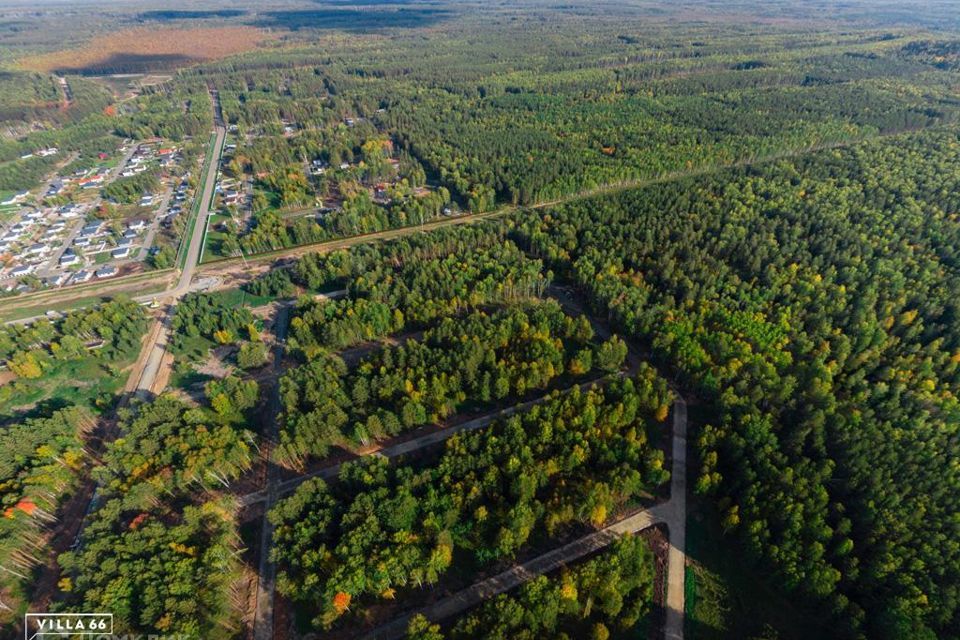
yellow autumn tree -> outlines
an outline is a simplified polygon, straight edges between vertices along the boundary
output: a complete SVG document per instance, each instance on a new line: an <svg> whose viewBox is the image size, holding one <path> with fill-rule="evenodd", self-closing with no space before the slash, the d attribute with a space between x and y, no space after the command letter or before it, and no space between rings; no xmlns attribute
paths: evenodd
<svg viewBox="0 0 960 640"><path fill-rule="evenodd" d="M10 370L19 377L26 379L32 379L39 378L42 374L42 368L39 362L33 354L29 352L19 352L7 363Z"/></svg>

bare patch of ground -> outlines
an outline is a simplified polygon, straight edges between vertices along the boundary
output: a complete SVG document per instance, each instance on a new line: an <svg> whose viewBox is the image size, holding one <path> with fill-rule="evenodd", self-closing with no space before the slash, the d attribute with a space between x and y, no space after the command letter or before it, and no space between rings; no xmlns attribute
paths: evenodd
<svg viewBox="0 0 960 640"><path fill-rule="evenodd" d="M194 367L198 373L220 379L225 378L235 371L235 367L227 362L227 358L234 349L232 346L221 346L210 350L208 357L200 364Z"/></svg>
<svg viewBox="0 0 960 640"><path fill-rule="evenodd" d="M154 394L159 395L163 390L167 388L173 369L175 359L172 353L166 352L163 357L151 390Z"/></svg>

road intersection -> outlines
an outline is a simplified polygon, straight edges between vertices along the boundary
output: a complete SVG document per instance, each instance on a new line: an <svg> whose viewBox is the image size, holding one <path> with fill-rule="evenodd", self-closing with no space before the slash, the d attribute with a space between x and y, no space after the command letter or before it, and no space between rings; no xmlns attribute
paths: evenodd
<svg viewBox="0 0 960 640"><path fill-rule="evenodd" d="M154 388L158 373L167 350L172 319L179 299L191 291L191 285L196 268L215 187L226 133L224 126L218 126L207 173L204 177L198 196L200 200L198 210L190 234L185 240L185 261L175 287L159 295L145 297L165 305L160 329L153 343L136 387L137 394L143 396L157 392Z"/></svg>
<svg viewBox="0 0 960 640"><path fill-rule="evenodd" d="M407 613L363 636L364 640L399 640L405 636L410 619L419 612L432 621L439 621L465 611L489 598L512 589L537 576L548 573L604 548L623 535L634 534L653 526L662 525L666 527L669 543L667 563L664 633L665 640L684 640L685 585L686 466L687 405L681 394L675 390L676 397L672 410L672 457L670 495L668 501L632 513L602 529L475 584L420 610ZM374 445L357 452L358 457L376 455L392 460L441 443L458 433L484 428L496 420L526 411L552 397L548 395L413 438L384 446ZM268 640L272 637L273 601L276 567L272 560L266 560L272 541L272 525L265 524L260 551L261 563L261 580L258 592L254 640ZM338 476L342 464L333 464L281 482L272 476L265 489L239 497L240 505L245 508L265 501L264 518L276 499L293 491L304 482L313 478L332 480ZM630 354L634 365L616 377L629 376L643 359L631 345ZM578 386L581 390L604 384L613 377L584 382L560 393L568 393ZM610 332L605 325L593 323L599 337L610 337ZM562 294L557 297L565 306L575 304Z"/></svg>
<svg viewBox="0 0 960 640"><path fill-rule="evenodd" d="M670 500L649 509L640 510L597 531L477 583L420 610L405 614L363 636L363 640L399 640L405 637L410 619L418 613L435 622L454 616L480 604L490 598L510 590L536 577L556 570L608 546L621 536L634 534L656 525L666 525L669 541L664 634L665 640L684 640L685 583L686 457L687 408L685 400L679 394L673 406L673 456Z"/></svg>
<svg viewBox="0 0 960 640"><path fill-rule="evenodd" d="M602 529L470 587L438 602L422 612L435 621L463 611L494 595L515 587L537 575L541 575L605 547L618 537L660 524L667 526L670 542L666 602L665 637L669 640L683 640L685 503L686 481L686 405L679 395L673 409L673 462L670 500L651 508L638 511ZM159 373L169 344L172 320L178 301L191 291L217 284L220 278L194 283L225 141L226 130L218 114L211 153L198 195L197 213L184 241L182 268L174 284L162 293L134 296L138 302L152 302L162 307L162 315L154 322L144 342L143 350L131 373L128 389L135 397L146 398L163 391L157 387ZM334 478L340 465L335 465L281 483L276 469L268 471L265 489L239 498L244 507L264 501L264 544L260 554L259 579L253 628L255 640L266 640L274 636L273 595L276 568L269 555L272 528L265 514L277 498L293 490L309 477ZM301 247L271 258L295 256L305 252L331 250L422 232L453 224L466 224L503 215L517 209L509 207L495 211L442 219L416 227L398 229L324 243L320 246ZM540 398L442 430L379 449L373 448L363 453L394 458L443 441L455 433L486 427L494 420L527 410L545 398ZM370 638L402 638L411 613L371 632ZM226 272L219 266L216 272L223 274L242 267L231 264ZM599 382L595 380L578 386L586 387ZM536 208L549 206L558 202L539 204Z"/></svg>

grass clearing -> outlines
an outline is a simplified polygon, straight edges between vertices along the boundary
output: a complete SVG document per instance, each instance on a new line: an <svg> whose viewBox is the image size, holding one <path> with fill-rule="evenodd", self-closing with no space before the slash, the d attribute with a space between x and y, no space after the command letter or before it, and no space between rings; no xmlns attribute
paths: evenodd
<svg viewBox="0 0 960 640"><path fill-rule="evenodd" d="M239 287L237 288L223 290L218 293L227 305L234 306L258 307L275 302L278 298L271 296L260 296L254 295Z"/></svg>
<svg viewBox="0 0 960 640"><path fill-rule="evenodd" d="M201 336L187 336L183 337L179 347L174 347L170 350L177 356L178 361L197 362L207 357L208 351L216 346L214 342Z"/></svg>
<svg viewBox="0 0 960 640"><path fill-rule="evenodd" d="M226 232L216 230L217 226L230 220L231 216L218 213L209 216L208 229L205 238L205 245L201 264L213 260L220 258L227 257L223 252L223 243L228 234Z"/></svg>
<svg viewBox="0 0 960 640"><path fill-rule="evenodd" d="M136 353L128 354L113 363L100 359L95 353L77 360L61 361L50 359L51 366L45 371L43 376L34 380L18 379L0 387L0 421L10 419L16 414L28 411L39 404L55 407L73 405L95 406L99 397L112 397L123 387L127 376L126 369L136 357Z"/></svg>
<svg viewBox="0 0 960 640"><path fill-rule="evenodd" d="M187 391L199 385L202 385L209 381L215 379L211 376L197 371L191 367L176 368L170 378L169 384L170 388Z"/></svg>

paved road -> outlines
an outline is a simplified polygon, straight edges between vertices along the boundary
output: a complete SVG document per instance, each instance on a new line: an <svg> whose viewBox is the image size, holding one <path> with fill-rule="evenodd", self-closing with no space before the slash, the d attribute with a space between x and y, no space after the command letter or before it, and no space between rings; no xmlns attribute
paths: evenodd
<svg viewBox="0 0 960 640"><path fill-rule="evenodd" d="M737 165L724 165L716 167L686 171L657 178L614 183L560 198L523 207L510 205L492 211L441 218L429 221L421 225L415 225L328 241L239 258L232 258L197 266L201 244L191 239L191 254L188 258L189 272L186 266L175 288L155 297L181 295L185 284L195 271L203 273L216 273L222 275L241 273L265 263L287 258L294 258L310 253L323 253L347 248L357 245L399 238L448 226L468 224L505 216L521 209L542 209L585 198L658 183L674 181L684 178L716 172ZM203 209L198 217L194 232L202 237L208 212L209 199L204 198ZM205 186L210 186L211 192L216 180L217 167L212 162ZM224 129L217 127L216 157L218 162L222 149ZM112 281L112 286L117 289L122 286L122 278ZM135 293L136 288L143 284L130 284L130 293ZM12 304L29 301L26 297L22 300L12 300ZM122 291L114 290L114 295Z"/></svg>
<svg viewBox="0 0 960 640"><path fill-rule="evenodd" d="M686 501L686 460L687 406L685 400L678 394L673 409L673 440L672 444L673 460L671 475L671 500L655 509L668 526L670 545L668 556L667 600L666 605L665 636L666 640L684 640L685 585L685 568L686 564L685 549Z"/></svg>
<svg viewBox="0 0 960 640"><path fill-rule="evenodd" d="M141 248L137 260L144 261L147 259L160 225L160 219L166 212L169 207L173 194L174 189L173 184L174 180L171 180L164 190L159 207L155 208L152 213L152 219L143 240Z"/></svg>
<svg viewBox="0 0 960 640"><path fill-rule="evenodd" d="M39 209L46 195L53 183L60 179L59 172L65 167L80 157L80 153L75 151L67 155L67 157L56 163L55 167L49 176L40 186L37 191L34 199L34 203Z"/></svg>
<svg viewBox="0 0 960 640"><path fill-rule="evenodd" d="M367 243L402 237L451 225L468 224L513 213L522 207L507 206L494 211L443 218L418 225L282 250L258 255L220 261L204 265L197 270L203 273L234 274L261 267L263 263L317 252L321 253ZM536 210L599 195L706 175L737 167L761 165L790 157L800 156L832 148L849 147L864 140L840 142L775 154L754 160L734 162L673 173L656 178L618 182L525 207ZM143 288L142 282L127 282L123 277L111 281L108 292L104 290L103 294L117 295L123 293L135 295L137 288ZM4 302L12 307L33 306L34 297L26 295ZM87 296L92 295L98 287L92 287L83 290ZM869 139L888 137L887 133Z"/></svg>
<svg viewBox="0 0 960 640"><path fill-rule="evenodd" d="M72 222L68 232L64 237L61 245L54 250L49 260L40 266L36 273L37 276L43 278L49 277L63 271L59 265L60 259L67 249L71 248L75 239L79 234L85 223L84 219L80 218Z"/></svg>
<svg viewBox="0 0 960 640"><path fill-rule="evenodd" d="M147 397L158 390L153 389L165 355L169 341L172 320L179 297L193 291L203 291L215 286L216 279L202 279L199 281L191 284L184 290L176 292L177 297L171 298L164 309L160 329L145 347L149 352L145 365L140 375L136 388L136 394L140 397ZM162 294L160 295L148 295L137 297L132 300L143 303L153 301L170 294Z"/></svg>
<svg viewBox="0 0 960 640"><path fill-rule="evenodd" d="M75 221L74 225L62 244L54 253L52 257L38 272L38 277L48 277L65 271L59 267L59 259L66 250L71 247L75 238L85 224L85 216ZM117 165L109 170L106 174L104 184L110 184L117 178L137 148L137 144L131 144L121 157ZM84 207L84 211L95 211L103 201L99 188L97 197ZM56 178L60 168L70 163L65 162L44 186L42 193L45 193ZM72 157L79 157L78 153Z"/></svg>
<svg viewBox="0 0 960 640"><path fill-rule="evenodd" d="M327 241L239 258L231 258L204 265L203 272L225 270L242 271L255 263L296 257L310 253L322 253L350 247L355 245L398 238L447 226L473 223L483 220L505 216L523 210L540 210L603 195L708 175L735 168L762 165L793 157L798 157L825 150L848 147L866 141L862 139L858 140L829 143L771 154L760 158L735 161L672 172L656 177L625 180L605 184L553 199L523 206L509 205L489 211L435 219L422 224ZM880 134L866 139L872 140L898 134Z"/></svg>
<svg viewBox="0 0 960 640"><path fill-rule="evenodd" d="M149 397L153 389L169 340L174 308L172 301L167 307L161 320L159 329L156 333L152 343L148 343L149 354L136 386L136 396L141 397Z"/></svg>
<svg viewBox="0 0 960 640"><path fill-rule="evenodd" d="M660 522L666 523L670 533L666 630L668 639L683 638L683 601L685 490L685 448L686 408L681 398L674 409L674 465L670 501L649 511L642 511L606 528L482 582L437 603L424 612L430 619L439 619L461 612L491 596L513 588L535 576L545 573L610 544L617 536L638 531ZM226 132L218 122L212 158L200 194L201 201L194 226L188 239L186 260L176 286L157 297L168 300L167 313L152 345L137 386L138 393L144 393L153 388L169 336L169 327L176 301L188 291L197 266ZM254 628L255 640L266 640L273 635L273 596L276 568L266 550L271 547L273 527L264 515L260 572ZM289 251L281 255L298 255L303 252L334 249L411 234L443 226L468 223L513 212L516 207L508 207L493 212L438 220L424 225L362 236ZM379 455L394 457L443 440L460 431L481 428L493 420L536 404L540 399L442 431L433 433L375 452ZM267 488L263 497L253 494L245 498L253 502L266 500L269 510L278 495L293 489L308 477L331 477L340 469L337 465L285 483L277 483L275 467L269 467ZM407 620L400 619L376 631L370 637L403 637ZM536 205L532 208L548 207L590 194L578 195ZM595 193L617 190L640 185L630 183L605 187Z"/></svg>
<svg viewBox="0 0 960 640"><path fill-rule="evenodd" d="M160 339L160 335L164 329L163 324L166 317L153 320L143 342L143 347L133 365L124 389L124 398L133 396L139 388L144 375L144 371L149 362L150 356L152 353L152 346Z"/></svg>
<svg viewBox="0 0 960 640"><path fill-rule="evenodd" d="M185 238L186 246L186 259L178 281L174 288L156 296L147 296L152 299L167 300L163 325L156 339L150 347L151 351L137 387L137 394L141 396L148 395L153 388L165 354L170 335L170 328L177 301L191 290L191 284L201 248L206 220L210 213L209 207L215 187L226 130L220 125L216 130L216 137L213 149L213 156L210 160L207 172L200 191L197 195L200 199L199 209L192 229L186 230L189 235Z"/></svg>
<svg viewBox="0 0 960 640"><path fill-rule="evenodd" d="M52 534L51 547L53 551L48 561L40 567L38 576L34 583L33 599L28 609L34 611L45 611L56 590L60 574L60 568L56 561L59 554L70 548L79 548L87 518L94 509L98 499L100 484L91 477L87 477L79 489L66 504L61 518ZM140 355L132 367L123 393L111 417L103 416L97 420L97 436L92 443L91 455L98 458L103 448L117 437L116 412L128 405L132 392L141 376L145 354L142 349ZM142 341L144 345L150 344L155 338L158 328L154 325Z"/></svg>
<svg viewBox="0 0 960 640"><path fill-rule="evenodd" d="M589 534L577 540L473 585L418 611L407 614L362 636L363 640L399 640L405 637L410 619L418 612L434 622L456 615L476 606L497 595L509 591L538 576L549 573L606 547L622 536L635 533L659 523L658 518L649 511L643 510L594 533Z"/></svg>
<svg viewBox="0 0 960 640"><path fill-rule="evenodd" d="M216 137L213 149L213 156L210 161L200 194L200 206L191 235L188 242L186 260L175 290L171 293L176 296L178 292L186 292L197 266L205 228L210 212L209 206L212 200L220 164L226 133L226 129L221 125L216 127Z"/></svg>
<svg viewBox="0 0 960 640"><path fill-rule="evenodd" d="M143 396L153 388L169 336L169 328L173 310L179 297L191 290L191 283L199 251L199 240L202 236L203 225L209 212L209 206L219 167L225 133L219 109L219 103L215 102L217 110L215 118L217 124L216 141L213 150L214 155L209 165L202 192L199 213L191 234L188 239L187 260L177 286L161 296L169 300L167 312L158 325L154 325L144 340L141 352L131 371L126 390L135 389L136 395ZM84 492L90 491L89 500L85 495L80 501L87 501L86 514L81 520L75 540L80 542L86 517L92 509L99 487L91 484ZM111 441L116 437L115 428L111 423L103 437L103 442ZM119 407L125 406L131 396L126 393L120 400ZM129 158L128 154L115 171L119 171Z"/></svg>
<svg viewBox="0 0 960 640"><path fill-rule="evenodd" d="M204 276L192 282L187 292L203 291L220 287L222 279L215 276ZM160 292L131 296L132 301L144 304L159 301L170 294L166 291L158 291ZM45 314L38 314L34 316L2 322L5 325L25 325L49 317ZM74 309L84 308L98 304L100 298L92 295L84 304L78 304ZM110 291L101 292L101 297L112 295L119 295L123 292ZM70 291L69 288L54 290L58 292ZM150 286L141 282L141 289ZM172 280L172 274L168 273L165 275Z"/></svg>
<svg viewBox="0 0 960 640"><path fill-rule="evenodd" d="M405 637L410 619L418 613L435 622L460 614L501 593L511 590L536 577L556 570L608 546L621 536L636 533L657 524L667 524L671 547L668 556L667 609L665 636L668 640L682 640L684 636L683 622L684 570L685 560L683 556L685 507L685 479L675 480L678 476L684 479L686 470L685 441L687 415L685 401L679 396L673 407L674 453L670 501L648 510L642 510L602 529L475 584L422 609L405 614L363 636L363 640L399 640Z"/></svg>

